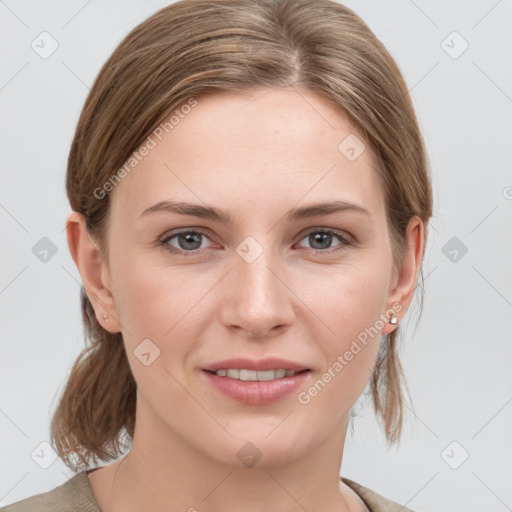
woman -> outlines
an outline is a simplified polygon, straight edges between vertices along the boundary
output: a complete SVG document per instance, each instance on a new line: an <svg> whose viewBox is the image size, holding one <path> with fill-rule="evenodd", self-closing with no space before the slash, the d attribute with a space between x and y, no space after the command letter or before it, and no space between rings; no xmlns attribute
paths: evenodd
<svg viewBox="0 0 512 512"><path fill-rule="evenodd" d="M399 442L402 424L401 368L397 352L398 327L412 302L425 250L432 198L426 153L407 88L396 63L364 22L346 7L328 0L237 1L225 0L182 0L162 9L131 31L104 65L86 100L70 150L66 185L72 211L67 220L68 245L83 281L81 302L89 344L74 365L51 425L52 442L61 459L78 474L57 488L8 506L3 510L199 511L262 510L381 511L410 510L339 474L352 406L367 387L389 443Z"/></svg>

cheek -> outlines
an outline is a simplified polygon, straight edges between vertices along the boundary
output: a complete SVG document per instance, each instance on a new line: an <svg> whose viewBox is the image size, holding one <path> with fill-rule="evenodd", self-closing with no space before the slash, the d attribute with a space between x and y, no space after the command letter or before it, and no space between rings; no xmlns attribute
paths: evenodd
<svg viewBox="0 0 512 512"><path fill-rule="evenodd" d="M216 281L215 276L207 272L201 273L196 269L177 266L173 268L162 264L163 259L161 255L153 259L141 254L138 258L136 254L131 259L125 258L122 265L117 266L115 294L120 320L124 328L123 335L128 346L133 348L144 339L149 338L162 349L172 343L172 351L176 353L185 348L187 340L198 339L194 331L198 330L204 321L204 296L214 285Z"/></svg>
<svg viewBox="0 0 512 512"><path fill-rule="evenodd" d="M317 282L325 281L323 287L315 286L314 293L309 292L309 299L305 300L331 330L325 330L332 335L323 337L327 340L332 339L333 346L346 342L348 338L356 337L361 332L373 326L377 326L379 331L382 327L381 322L376 325L379 316L383 312L387 296L388 280L388 273L381 263L368 260L367 264L362 261L344 267L320 278ZM307 283L312 281L306 278L303 288L304 295L308 293Z"/></svg>
<svg viewBox="0 0 512 512"><path fill-rule="evenodd" d="M377 264L373 265L361 265L335 273L329 280L329 286L324 286L324 292L311 295L305 301L322 321L322 335L311 338L319 341L324 358L325 381L338 383L339 385L330 386L331 392L337 394L337 399L342 396L357 395L361 392L373 369L381 339L381 331L384 325L384 321L381 316L387 295L387 276L383 268Z"/></svg>
<svg viewBox="0 0 512 512"><path fill-rule="evenodd" d="M189 355L199 337L196 331L201 328L200 320L201 310L198 304L205 291L207 284L204 277L191 278L177 268L172 269L159 263L152 263L148 256L130 259L125 258L122 266L117 267L118 272L115 290L116 302L123 330L123 338L129 363L140 393L157 407L163 397L175 396L174 400L180 403L187 397L177 398L181 390L171 376L176 374L175 367L187 363Z"/></svg>

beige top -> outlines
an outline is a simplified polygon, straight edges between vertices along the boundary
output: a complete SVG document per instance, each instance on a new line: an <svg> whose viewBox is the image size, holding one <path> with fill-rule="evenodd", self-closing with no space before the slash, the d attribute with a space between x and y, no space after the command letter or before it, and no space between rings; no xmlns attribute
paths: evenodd
<svg viewBox="0 0 512 512"><path fill-rule="evenodd" d="M90 486L88 474L95 469L90 469L79 472L62 484L47 492L35 495L1 508L0 512L101 512ZM373 491L347 478L340 477L342 481L358 495L372 512L414 512L409 509L387 499Z"/></svg>

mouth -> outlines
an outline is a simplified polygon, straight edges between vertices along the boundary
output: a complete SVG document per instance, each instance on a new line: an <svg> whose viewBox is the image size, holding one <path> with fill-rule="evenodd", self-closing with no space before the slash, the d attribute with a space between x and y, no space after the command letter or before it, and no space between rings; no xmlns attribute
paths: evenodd
<svg viewBox="0 0 512 512"><path fill-rule="evenodd" d="M283 369L282 368L258 371L254 370L233 368L227 368L223 369L219 369L215 371L211 370L203 370L214 375L247 382L251 381L254 382L262 382L282 379L307 372L312 371L309 369L304 369L299 371Z"/></svg>
<svg viewBox="0 0 512 512"><path fill-rule="evenodd" d="M220 368L216 370L204 370L200 371L205 378L205 382L222 395L246 405L257 406L268 405L283 400L308 382L312 373L311 369L294 370L278 368L270 370L252 370L241 368Z"/></svg>

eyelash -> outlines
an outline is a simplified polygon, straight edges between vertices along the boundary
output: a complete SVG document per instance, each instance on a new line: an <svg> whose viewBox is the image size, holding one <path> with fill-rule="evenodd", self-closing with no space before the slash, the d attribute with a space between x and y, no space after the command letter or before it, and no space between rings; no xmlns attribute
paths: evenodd
<svg viewBox="0 0 512 512"><path fill-rule="evenodd" d="M345 233L334 229L313 229L304 235L301 239L301 241L308 236L314 233L322 233L334 235L340 239L343 243L339 247L332 249L318 250L320 249L310 249L316 254L329 254L343 250L348 246L353 245L354 240ZM165 237L161 242L162 247L173 254L185 256L193 256L201 253L202 249L191 251L178 250L167 243L172 239L180 235L193 233L202 235L211 241L209 236L205 233L199 230L194 229L190 229L171 234Z"/></svg>

